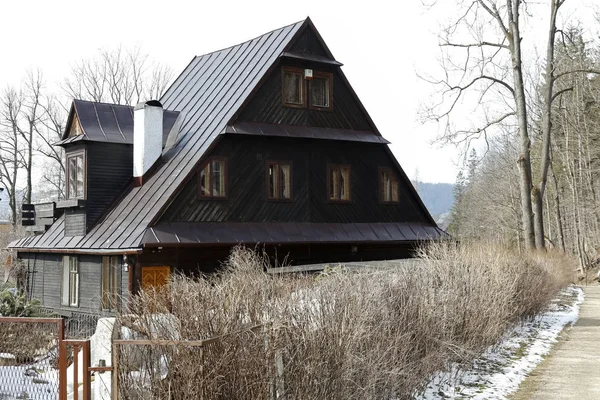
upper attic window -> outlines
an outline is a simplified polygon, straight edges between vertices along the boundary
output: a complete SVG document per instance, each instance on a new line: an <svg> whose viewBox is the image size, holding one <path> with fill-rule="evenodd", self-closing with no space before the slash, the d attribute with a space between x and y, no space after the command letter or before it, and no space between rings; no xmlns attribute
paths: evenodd
<svg viewBox="0 0 600 400"><path fill-rule="evenodd" d="M81 199L85 198L85 151L80 151L72 153L66 155L67 161L67 199Z"/></svg>
<svg viewBox="0 0 600 400"><path fill-rule="evenodd" d="M303 70L295 68L289 68L285 67L282 72L283 80L283 101L286 106L305 108L304 83Z"/></svg>
<svg viewBox="0 0 600 400"><path fill-rule="evenodd" d="M324 109L330 110L332 106L331 96L332 90L333 74L322 72L315 72L313 78L310 82L311 102L310 104L311 108Z"/></svg>

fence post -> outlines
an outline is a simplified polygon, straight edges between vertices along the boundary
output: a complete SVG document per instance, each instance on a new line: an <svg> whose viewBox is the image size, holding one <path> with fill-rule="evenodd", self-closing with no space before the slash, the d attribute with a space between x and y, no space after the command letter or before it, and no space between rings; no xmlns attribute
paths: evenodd
<svg viewBox="0 0 600 400"><path fill-rule="evenodd" d="M64 336L65 326L64 319L61 318L58 324L58 358L59 380L59 400L66 400L67 396L67 376L66 378L67 368L66 366L67 362L67 355L66 346L64 342Z"/></svg>
<svg viewBox="0 0 600 400"><path fill-rule="evenodd" d="M119 365L118 361L119 357L119 345L113 341L112 348L112 396L111 396L113 400L118 400L118 374L119 376L118 369Z"/></svg>
<svg viewBox="0 0 600 400"><path fill-rule="evenodd" d="M87 340L83 342L82 350L83 352L83 400L91 400L91 373L89 369L90 365L90 342L91 341Z"/></svg>

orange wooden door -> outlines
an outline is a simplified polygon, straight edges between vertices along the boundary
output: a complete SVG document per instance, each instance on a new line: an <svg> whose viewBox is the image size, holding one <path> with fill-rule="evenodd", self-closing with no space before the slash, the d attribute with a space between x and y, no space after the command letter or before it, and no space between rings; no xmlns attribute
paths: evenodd
<svg viewBox="0 0 600 400"><path fill-rule="evenodd" d="M170 266L153 266L151 267L142 267L142 289L145 290L152 288L159 288L169 283L170 275Z"/></svg>

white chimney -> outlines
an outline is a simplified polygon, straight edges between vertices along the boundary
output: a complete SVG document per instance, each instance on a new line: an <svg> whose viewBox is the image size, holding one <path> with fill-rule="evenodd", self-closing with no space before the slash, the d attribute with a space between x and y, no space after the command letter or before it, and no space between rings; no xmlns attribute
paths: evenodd
<svg viewBox="0 0 600 400"><path fill-rule="evenodd" d="M163 111L162 104L158 101L153 100L140 103L134 108L134 124L133 147L133 170L134 182L138 185L142 185L142 178L160 157L162 152L163 122Z"/></svg>

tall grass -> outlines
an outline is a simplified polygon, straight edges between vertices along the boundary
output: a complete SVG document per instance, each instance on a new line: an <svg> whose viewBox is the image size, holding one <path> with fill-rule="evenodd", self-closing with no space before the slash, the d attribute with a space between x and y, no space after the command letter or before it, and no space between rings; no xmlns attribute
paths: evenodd
<svg viewBox="0 0 600 400"><path fill-rule="evenodd" d="M467 363L500 338L508 327L542 310L561 287L571 279L566 272L573 270L573 261L559 254L549 253L525 256L489 243L435 244L421 250L422 263L415 266L399 265L383 271L302 276L269 276L263 272L267 260L253 251L241 248L234 250L222 274L194 280L179 276L172 280L169 290L142 293L132 301L133 315L127 316L126 323L152 338L195 340L227 335L200 350L180 346L174 349L155 346L143 351L169 355L162 358L167 373L149 383L142 383L129 373L128 358L122 358L121 379L124 388L123 397L233 399L274 398L299 399L407 399L426 384L428 376L452 362ZM166 319L148 318L149 313L173 314L167 327L157 328L156 324ZM267 324L259 330L244 331L248 326Z"/></svg>

